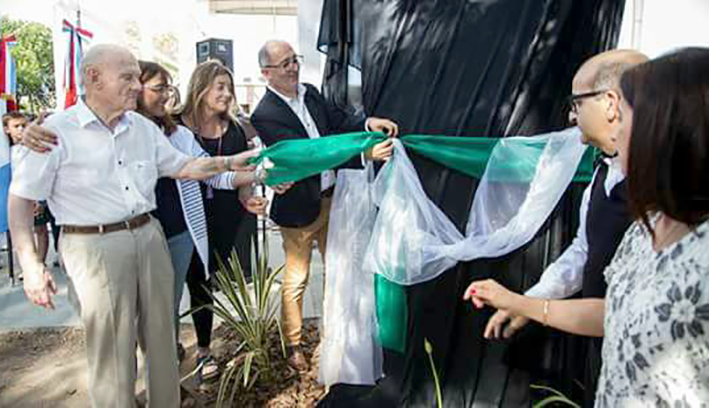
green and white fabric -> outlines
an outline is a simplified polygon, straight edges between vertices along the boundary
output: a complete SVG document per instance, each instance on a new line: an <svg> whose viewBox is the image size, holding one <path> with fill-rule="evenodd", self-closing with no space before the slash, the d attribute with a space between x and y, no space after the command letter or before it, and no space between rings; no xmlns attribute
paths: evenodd
<svg viewBox="0 0 709 408"><path fill-rule="evenodd" d="M503 256L520 248L531 240L546 220L572 181L589 181L592 174L592 151L582 144L578 127L532 137L486 138L470 138L410 135L395 141L395 153L375 178L371 166L363 170L345 169L339 171L330 219L326 265L323 343L321 347L320 378L323 383L373 384L381 376L382 346L402 352L405 346L407 313L404 287L433 279L459 262ZM279 143L265 150L256 161L269 161L268 184L298 180L339 165L384 139L383 134L357 133L314 140L301 140ZM480 180L470 211L465 233L461 233L450 220L426 195L405 147L434 161Z"/></svg>

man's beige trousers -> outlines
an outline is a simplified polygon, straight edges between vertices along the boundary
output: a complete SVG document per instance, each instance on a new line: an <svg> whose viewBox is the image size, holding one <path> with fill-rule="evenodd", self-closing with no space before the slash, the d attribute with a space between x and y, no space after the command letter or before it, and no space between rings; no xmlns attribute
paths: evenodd
<svg viewBox="0 0 709 408"><path fill-rule="evenodd" d="M158 222L152 219L149 223L132 231L126 230L103 234L63 234L60 240L61 255L79 301L81 319L85 328L89 371L89 395L93 408L123 408L135 406L136 355L137 336L142 336L145 343L147 375L146 383L150 408L176 408L180 406L179 382L173 312L173 284L174 274L164 235Z"/></svg>
<svg viewBox="0 0 709 408"><path fill-rule="evenodd" d="M302 304L304 291L308 282L313 242L317 240L319 250L324 262L326 250L326 244L331 198L322 198L320 214L314 222L304 227L298 228L285 228L281 227L281 231L286 260L282 288L282 301L281 308L283 329L287 346L300 345L302 326Z"/></svg>

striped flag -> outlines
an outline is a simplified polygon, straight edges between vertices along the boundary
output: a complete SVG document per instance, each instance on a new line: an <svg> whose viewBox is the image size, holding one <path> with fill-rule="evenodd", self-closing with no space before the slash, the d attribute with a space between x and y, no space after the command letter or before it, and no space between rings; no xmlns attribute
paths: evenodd
<svg viewBox="0 0 709 408"><path fill-rule="evenodd" d="M10 35L2 38L0 41L0 97L6 104L7 111L11 111L16 109L15 100L17 89L16 63L11 53L12 48L16 45L16 40L14 35Z"/></svg>
<svg viewBox="0 0 709 408"><path fill-rule="evenodd" d="M7 207L9 189L11 178L10 151L9 138L3 134L0 138L0 233L5 233L8 229ZM5 113L5 101L0 100L0 116Z"/></svg>
<svg viewBox="0 0 709 408"><path fill-rule="evenodd" d="M11 35L0 39L0 116L6 112L16 110L15 100L17 88L17 77L15 61L11 53L11 49L16 45L16 41L15 37ZM9 140L7 136L3 135L0 139L0 232L5 232L8 230L7 209L7 201L11 175L10 168L10 151Z"/></svg>
<svg viewBox="0 0 709 408"><path fill-rule="evenodd" d="M84 49L88 46L89 41L93 38L93 34L77 25L73 25L66 20L63 20L63 32L68 33L68 46L65 63L64 73L65 109L75 104L79 95L83 94L83 88L79 74L80 64L83 54Z"/></svg>

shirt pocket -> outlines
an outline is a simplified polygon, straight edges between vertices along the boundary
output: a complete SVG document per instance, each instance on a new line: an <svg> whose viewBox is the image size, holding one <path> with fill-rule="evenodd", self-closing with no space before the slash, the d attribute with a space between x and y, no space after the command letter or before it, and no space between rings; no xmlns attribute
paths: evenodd
<svg viewBox="0 0 709 408"><path fill-rule="evenodd" d="M135 189L146 199L152 196L154 193L158 176L156 164L151 161L143 160L133 162L128 166L128 170L131 181Z"/></svg>

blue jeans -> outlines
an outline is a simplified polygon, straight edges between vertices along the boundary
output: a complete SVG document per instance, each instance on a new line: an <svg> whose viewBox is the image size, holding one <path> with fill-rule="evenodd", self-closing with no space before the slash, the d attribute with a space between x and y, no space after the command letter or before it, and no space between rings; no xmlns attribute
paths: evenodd
<svg viewBox="0 0 709 408"><path fill-rule="evenodd" d="M169 251L175 274L174 283L174 313L176 336L177 343L179 343L179 311L180 303L184 289L188 270L194 249L194 245L189 231L185 231L177 235L173 236L167 240Z"/></svg>

